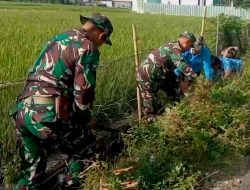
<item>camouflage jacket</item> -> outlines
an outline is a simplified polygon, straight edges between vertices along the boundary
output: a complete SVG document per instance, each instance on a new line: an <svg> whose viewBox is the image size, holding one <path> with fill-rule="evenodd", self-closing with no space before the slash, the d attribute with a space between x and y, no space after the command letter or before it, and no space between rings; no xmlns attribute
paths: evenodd
<svg viewBox="0 0 250 190"><path fill-rule="evenodd" d="M143 103L144 111L144 115L149 115L153 113L154 109L153 101L155 92L163 87L168 85L172 81L169 81L169 75L173 76L174 70L177 68L184 72L187 65L182 59L181 54L175 53L174 48L180 49L180 46L176 43L168 43L150 53L147 58L143 61L138 69L137 74L137 80L140 90ZM171 80L176 80L176 77L171 77Z"/></svg>
<svg viewBox="0 0 250 190"><path fill-rule="evenodd" d="M30 96L55 96L62 95L70 98L71 101L81 110L87 110L92 104L95 94L94 90L96 85L96 71L99 61L99 52L97 47L90 41L86 37L86 31L79 29L80 30L73 29L52 38L45 46L42 52L36 61L26 81L23 92L19 97L20 100Z"/></svg>

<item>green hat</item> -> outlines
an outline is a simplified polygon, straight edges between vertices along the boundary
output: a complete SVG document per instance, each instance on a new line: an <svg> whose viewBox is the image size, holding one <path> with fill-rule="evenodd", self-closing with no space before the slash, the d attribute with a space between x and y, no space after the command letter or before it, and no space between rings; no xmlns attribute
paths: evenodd
<svg viewBox="0 0 250 190"><path fill-rule="evenodd" d="M107 35L107 39L106 39L105 43L109 45L112 45L112 42L110 41L110 37L113 31L113 27L109 19L105 16L99 13L95 13L91 16L84 16L80 15L80 20L82 24L84 24L88 21L92 22L94 24L98 27L104 30L104 31Z"/></svg>
<svg viewBox="0 0 250 190"><path fill-rule="evenodd" d="M196 39L193 33L186 31L184 33L180 34L179 38L180 37L185 37L189 39L194 43L196 40Z"/></svg>

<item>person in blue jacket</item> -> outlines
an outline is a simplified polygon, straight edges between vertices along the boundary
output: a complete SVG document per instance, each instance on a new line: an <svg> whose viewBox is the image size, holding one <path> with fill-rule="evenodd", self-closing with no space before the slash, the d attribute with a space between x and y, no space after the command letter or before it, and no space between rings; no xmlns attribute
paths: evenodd
<svg viewBox="0 0 250 190"><path fill-rule="evenodd" d="M240 49L236 46L237 47L228 47L223 50L221 54L222 54L222 57L220 58L222 65L222 67L224 71L223 75L223 79L225 79L236 73L239 74L242 72L243 68L243 60L237 58L237 54L239 50Z"/></svg>
<svg viewBox="0 0 250 190"><path fill-rule="evenodd" d="M201 36L196 36L196 43L195 41L194 46L192 49L181 54L183 58L183 59L187 64L191 66L193 72L198 76L201 74L202 70L204 70L205 76L207 80L214 80L213 74L214 76L214 74L213 70L211 66L211 53L210 49L206 46L204 42L204 38ZM178 77L180 84L181 95L186 95L189 89L192 85L194 81L194 77L190 76L191 77L184 76L182 72L177 68L175 71L175 73Z"/></svg>
<svg viewBox="0 0 250 190"><path fill-rule="evenodd" d="M213 77L215 80L222 79L226 79L232 75L238 73L236 74L240 74L242 72L243 68L243 61L236 56L238 49L238 47L228 47L223 50L221 54L223 56L219 57L213 56L211 60L211 65L213 69Z"/></svg>
<svg viewBox="0 0 250 190"><path fill-rule="evenodd" d="M203 69L204 70L205 78L208 80L213 80L213 70L211 66L211 52L209 48L207 46L204 41L204 37L202 36L196 36L196 41L193 48L189 51L186 52L182 54L183 58L192 68L194 72L199 76Z"/></svg>

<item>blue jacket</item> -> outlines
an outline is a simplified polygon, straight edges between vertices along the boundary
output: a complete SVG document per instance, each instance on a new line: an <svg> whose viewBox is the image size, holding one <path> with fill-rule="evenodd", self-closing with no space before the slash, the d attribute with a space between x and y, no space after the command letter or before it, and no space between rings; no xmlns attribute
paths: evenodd
<svg viewBox="0 0 250 190"><path fill-rule="evenodd" d="M201 49L200 54L195 55L188 51L182 54L183 59L191 66L194 72L199 73L204 69L205 76L207 80L213 80L213 70L211 66L211 53L210 49L207 46L203 46Z"/></svg>
<svg viewBox="0 0 250 190"><path fill-rule="evenodd" d="M220 57L221 63L222 61L222 66L224 70L224 71L228 71L240 73L242 71L243 61L240 59L234 59L222 57L221 59Z"/></svg>

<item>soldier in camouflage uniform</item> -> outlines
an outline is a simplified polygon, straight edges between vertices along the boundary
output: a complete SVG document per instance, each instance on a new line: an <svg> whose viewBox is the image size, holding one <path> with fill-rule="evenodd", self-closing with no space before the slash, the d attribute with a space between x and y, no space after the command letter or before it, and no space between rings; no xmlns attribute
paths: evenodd
<svg viewBox="0 0 250 190"><path fill-rule="evenodd" d="M176 75L174 71L176 68L183 73L188 76L194 76L195 74L190 67L182 60L181 53L186 51L190 49L195 41L196 40L193 34L188 32L185 32L179 36L177 43L167 43L159 48L155 50L148 55L147 59L142 62L138 69L137 76L137 80L141 95L143 103L143 115L148 121L152 121L156 113L155 106L155 93L160 89L166 92L173 100L178 99L177 94L179 87L179 83Z"/></svg>
<svg viewBox="0 0 250 190"><path fill-rule="evenodd" d="M105 43L111 45L110 36L113 31L113 27L109 19L103 15L96 13L89 17L80 16L80 20L83 26L79 29L73 29L53 37L45 46L30 72L25 84L24 88L16 103L15 109L11 114L14 119L19 145L20 156L22 160L21 176L14 189L18 190L31 189L38 189L42 178L45 172L47 159L48 147L53 145L50 143L60 142L60 146L67 150L66 152L72 154L69 156L79 156L80 151L90 142L85 138L87 134L83 129L91 120L91 110L95 95L96 77L96 71L99 61L99 54L98 47ZM83 164L72 158L68 166L71 176L67 176L66 183L71 184L77 178L71 179L82 169ZM94 141L94 134L91 140Z"/></svg>

